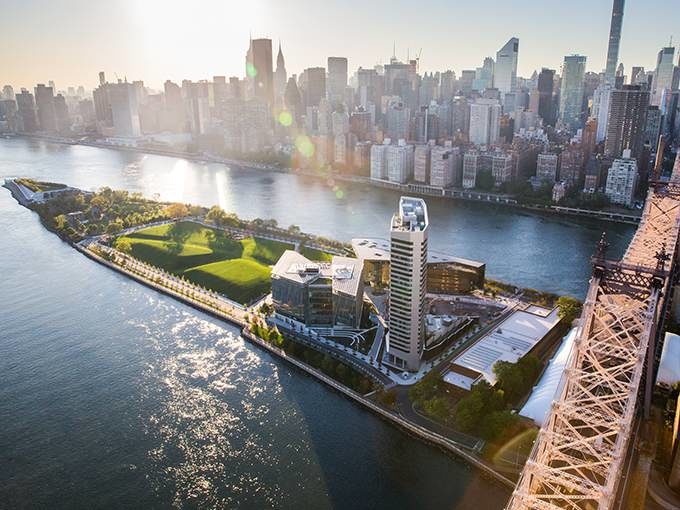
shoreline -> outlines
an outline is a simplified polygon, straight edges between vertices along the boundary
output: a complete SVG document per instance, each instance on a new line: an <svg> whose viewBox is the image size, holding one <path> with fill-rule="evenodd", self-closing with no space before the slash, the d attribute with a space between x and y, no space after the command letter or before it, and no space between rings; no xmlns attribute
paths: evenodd
<svg viewBox="0 0 680 510"><path fill-rule="evenodd" d="M248 329L245 321L214 308L205 303L182 294L159 283L152 281L100 256L81 244L65 239L55 231L47 227L41 219L41 225L86 257L130 279L192 308L240 329L239 336L277 358L293 366L327 386L411 436L439 449L477 469L485 477L512 491L516 483L495 470L483 459L467 451L453 441L410 421L394 412L384 408L362 395L336 381L304 362L288 355L281 349L268 343L255 335ZM20 190L8 180L4 185L19 204L26 207L22 201Z"/></svg>
<svg viewBox="0 0 680 510"><path fill-rule="evenodd" d="M426 443L435 446L475 467L495 481L511 490L515 488L515 483L504 475L496 471L481 459L469 453L452 441L440 435L410 421L393 412L383 408L367 398L329 377L313 367L289 355L281 349L268 343L254 334L248 329L245 321L240 321L234 317L221 313L207 305L175 292L168 288L131 273L123 268L98 256L90 250L77 244L72 244L74 248L87 257L149 288L174 299L212 317L240 328L240 336L258 347L313 377L327 386L375 414L382 419Z"/></svg>
<svg viewBox="0 0 680 510"><path fill-rule="evenodd" d="M612 211L606 211L568 207L556 205L522 204L510 195L454 188L437 188L424 184L400 184L387 181L374 180L367 177L330 172L319 172L281 167L274 165L243 160L236 160L203 154L148 147L135 147L67 139L45 135L13 134L6 138L19 138L40 140L61 145L74 145L142 154L180 158L196 162L219 164L266 172L273 172L325 180L330 179L406 193L422 197L442 198L451 200L498 205L540 215L560 217L572 217L637 226L641 220L641 215Z"/></svg>

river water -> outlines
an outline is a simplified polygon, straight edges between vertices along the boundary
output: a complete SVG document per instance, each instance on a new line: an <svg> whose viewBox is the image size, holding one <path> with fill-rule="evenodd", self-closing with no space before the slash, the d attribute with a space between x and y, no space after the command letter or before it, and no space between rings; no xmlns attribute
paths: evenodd
<svg viewBox="0 0 680 510"><path fill-rule="evenodd" d="M308 377L238 338L238 331L89 261L42 228L35 214L19 206L3 187L0 191L0 265L3 275L0 310L0 508L414 508L481 509L502 507L508 492L486 481L462 463L407 436ZM0 177L27 176L91 189L106 186L159 195L163 199L221 206L244 217L276 218L283 227L295 223L307 231L345 240L355 236L384 236L399 195L390 191L153 156L16 139L0 141ZM613 255L620 254L632 235L633 227L534 216L482 205L428 199L432 226L430 246L487 262L489 276L527 286L582 296L586 290L589 257L602 230L608 230Z"/></svg>

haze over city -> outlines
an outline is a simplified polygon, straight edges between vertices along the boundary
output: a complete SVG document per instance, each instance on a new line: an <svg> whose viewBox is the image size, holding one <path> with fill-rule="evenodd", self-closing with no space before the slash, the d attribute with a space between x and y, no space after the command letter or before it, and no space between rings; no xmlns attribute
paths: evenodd
<svg viewBox="0 0 680 510"><path fill-rule="evenodd" d="M517 36L522 44L517 73L527 77L542 67L559 69L564 55L574 53L588 55L588 70L599 72L603 67L611 7L607 1L577 0L570 1L550 0L545 2L490 0L482 4L466 1L433 1L421 6L412 2L380 0L369 2L354 0L339 2L253 0L245 3L228 0L197 0L189 5L179 0L114 0L103 2L68 0L64 2L5 0L0 18L4 63L0 82L26 87L52 79L59 86L95 86L98 70L130 79L142 79L149 85L159 89L165 80L202 79L217 75L242 75L249 34L282 42L289 71L298 74L306 67L323 66L328 55L347 56L351 69L366 68L389 61L395 43L398 58L405 62L409 48L412 59L422 48L421 71L435 71L473 69L510 37ZM680 39L675 0L641 0L628 2L619 59L625 66L640 65L652 69L658 48L667 45L673 33Z"/></svg>

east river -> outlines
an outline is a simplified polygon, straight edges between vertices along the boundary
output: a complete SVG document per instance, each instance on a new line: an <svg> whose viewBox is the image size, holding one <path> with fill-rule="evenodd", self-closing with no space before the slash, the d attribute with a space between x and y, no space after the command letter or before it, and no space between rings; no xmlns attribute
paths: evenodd
<svg viewBox="0 0 680 510"><path fill-rule="evenodd" d="M311 508L390 508L485 509L502 508L508 492L484 479L466 465L406 435L308 377L240 339L237 330L122 277L83 257L41 226L35 214L17 204L6 189L0 187L0 267L2 271L0 299L0 508ZM88 190L106 186L170 200L207 205L217 204L246 218L275 218L281 226L298 225L305 231L346 241L359 236L387 237L390 217L397 203L398 193L363 186L126 152L18 139L0 139L0 178L22 176L65 183ZM583 297L588 284L589 258L603 229L608 232L612 258L623 253L635 227L527 214L506 208L427 198L431 224L430 247L485 262L490 277L520 285Z"/></svg>

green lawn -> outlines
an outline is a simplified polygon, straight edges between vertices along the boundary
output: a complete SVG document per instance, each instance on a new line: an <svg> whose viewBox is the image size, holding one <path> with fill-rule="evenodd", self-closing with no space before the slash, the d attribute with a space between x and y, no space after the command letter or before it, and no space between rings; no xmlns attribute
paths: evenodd
<svg viewBox="0 0 680 510"><path fill-rule="evenodd" d="M313 248L302 246L300 252L304 256L310 260L318 262L331 262L333 255L323 251Z"/></svg>
<svg viewBox="0 0 680 510"><path fill-rule="evenodd" d="M236 302L247 303L268 292L270 288L270 265L274 264L285 250L294 248L291 244L252 237L239 241L230 238L227 233L190 222L180 222L172 224L150 227L125 236L132 246L132 256L178 275L182 276L195 283L223 294Z"/></svg>

